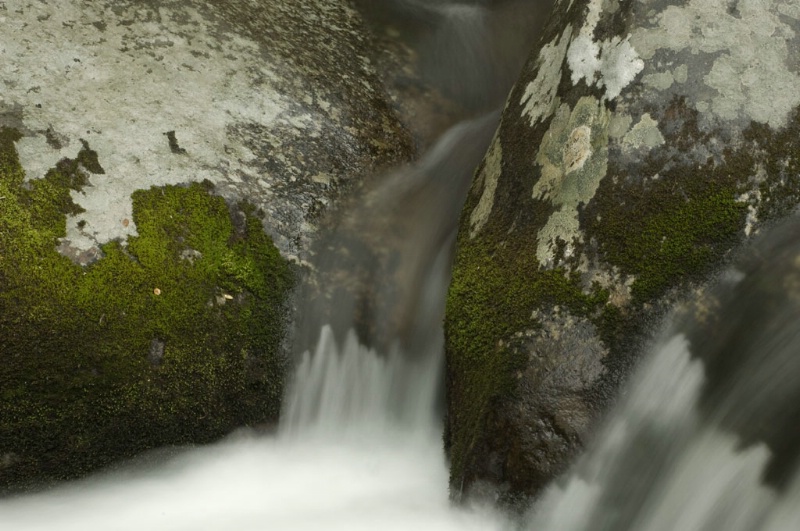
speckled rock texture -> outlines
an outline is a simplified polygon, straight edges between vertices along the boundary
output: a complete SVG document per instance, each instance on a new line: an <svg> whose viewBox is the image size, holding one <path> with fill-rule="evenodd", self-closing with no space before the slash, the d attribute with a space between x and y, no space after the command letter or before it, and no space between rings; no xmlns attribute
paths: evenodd
<svg viewBox="0 0 800 531"><path fill-rule="evenodd" d="M414 139L396 115L375 63L380 50L358 12L346 0L262 1L0 0L0 365L0 493L82 474L156 446L212 441L239 426L273 424L278 416L286 366L288 299L296 277L291 262L304 262L323 211L371 175L414 156Z"/></svg>
<svg viewBox="0 0 800 531"><path fill-rule="evenodd" d="M376 46L357 11L345 0L306 0L301 2L223 1L54 1L6 0L0 4L2 67L0 74L0 125L19 129L24 135L17 145L28 179L39 178L61 158L75 156L83 139L96 151L107 173L91 177L88 186L73 198L86 211L69 218L66 241L73 248L84 252L108 241L136 234L136 223L122 224L131 218L131 191L149 186L211 180L216 192L231 200L247 199L263 209L265 226L286 256L301 253L315 227L314 218L339 190L382 168L407 160L413 149L411 137L399 122L372 64Z"/></svg>
<svg viewBox="0 0 800 531"><path fill-rule="evenodd" d="M448 413L445 440L452 464L450 489L456 499L474 492L489 493L509 502L532 495L564 469L582 446L626 375L651 327L683 296L713 276L759 228L796 208L800 193L800 6L791 0L560 0L509 99L493 143L477 173L462 216L446 318Z"/></svg>

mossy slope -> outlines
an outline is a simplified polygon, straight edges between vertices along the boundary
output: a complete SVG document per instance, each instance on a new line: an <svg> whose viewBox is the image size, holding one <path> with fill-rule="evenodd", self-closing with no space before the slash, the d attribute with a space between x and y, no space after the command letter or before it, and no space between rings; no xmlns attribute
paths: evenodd
<svg viewBox="0 0 800 531"><path fill-rule="evenodd" d="M57 239L66 235L65 214L80 213L69 194L87 184L87 171L102 172L95 155L86 144L75 160L63 160L42 179L26 182L13 143L19 138L15 130L0 130L0 454L0 492L49 480L74 477L105 464L157 446L211 441L237 426L277 420L285 365L280 349L285 322L285 301L293 276L251 208L240 204L232 213L222 198L212 196L206 185L173 186L137 191L133 196L133 215L139 234L124 245L115 241L103 246L104 258L87 267L77 266L56 251Z"/></svg>

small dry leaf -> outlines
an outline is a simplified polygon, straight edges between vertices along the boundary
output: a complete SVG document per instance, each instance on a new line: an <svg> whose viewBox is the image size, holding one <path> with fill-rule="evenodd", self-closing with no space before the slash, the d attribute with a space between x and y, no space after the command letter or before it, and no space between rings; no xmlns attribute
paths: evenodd
<svg viewBox="0 0 800 531"><path fill-rule="evenodd" d="M130 223L128 219L126 218L127 219L123 219L122 223L123 227L128 227L129 223Z"/></svg>

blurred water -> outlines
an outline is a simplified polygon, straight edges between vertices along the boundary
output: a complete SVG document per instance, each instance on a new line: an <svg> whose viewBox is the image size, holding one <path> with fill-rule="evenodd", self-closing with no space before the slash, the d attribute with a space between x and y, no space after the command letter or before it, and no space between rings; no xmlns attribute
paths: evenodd
<svg viewBox="0 0 800 531"><path fill-rule="evenodd" d="M447 471L442 457L440 439L387 431L350 437L317 434L294 437L267 437L243 433L224 443L186 453L161 464L71 485L53 492L0 503L0 529L26 531L187 531L210 530L226 531L399 530L417 529L434 531L500 529L501 522L487 512L451 508L447 498Z"/></svg>

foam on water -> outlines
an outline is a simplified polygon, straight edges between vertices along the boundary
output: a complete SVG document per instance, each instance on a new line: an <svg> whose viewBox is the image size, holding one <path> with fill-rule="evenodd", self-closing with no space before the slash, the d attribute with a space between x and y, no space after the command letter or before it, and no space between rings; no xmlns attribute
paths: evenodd
<svg viewBox="0 0 800 531"><path fill-rule="evenodd" d="M0 529L20 531L222 531L403 530L417 529L434 531L503 529L503 521L485 511L452 508L448 500L446 468L439 438L388 430L380 433L373 431L369 436L308 434L270 437L241 434L226 442L186 453L159 464L72 485L52 492L0 503Z"/></svg>

